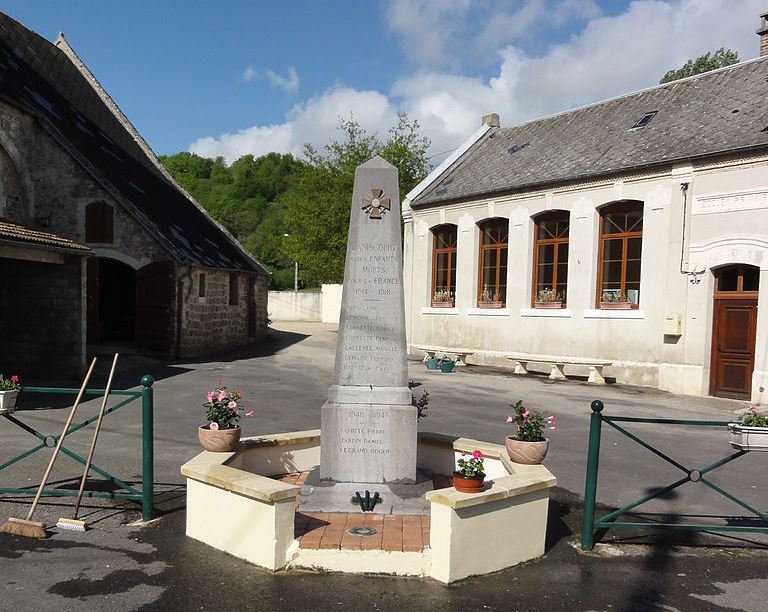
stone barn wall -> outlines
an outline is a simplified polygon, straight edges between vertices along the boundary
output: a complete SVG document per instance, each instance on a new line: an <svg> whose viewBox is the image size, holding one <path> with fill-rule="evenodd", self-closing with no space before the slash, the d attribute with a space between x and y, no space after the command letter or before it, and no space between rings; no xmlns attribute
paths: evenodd
<svg viewBox="0 0 768 612"><path fill-rule="evenodd" d="M0 325L2 348L0 352L0 371L6 375L19 374L23 380L60 379L79 378L84 370L84 294L83 275L84 257L66 255L63 264L47 263L0 258Z"/></svg>
<svg viewBox="0 0 768 612"><path fill-rule="evenodd" d="M190 274L180 274L179 284L183 298L181 318L182 328L179 350L180 356L187 357L245 345L265 335L267 330L267 277L243 273L231 273L237 284L237 304L230 304L230 272L205 268L194 268ZM248 282L254 282L255 324L252 336L249 332L248 303ZM201 274L205 277L201 291Z"/></svg>

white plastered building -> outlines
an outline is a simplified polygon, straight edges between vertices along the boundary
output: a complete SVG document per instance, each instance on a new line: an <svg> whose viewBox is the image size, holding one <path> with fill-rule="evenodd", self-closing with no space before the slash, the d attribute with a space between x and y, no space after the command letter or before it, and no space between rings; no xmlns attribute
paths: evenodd
<svg viewBox="0 0 768 612"><path fill-rule="evenodd" d="M768 55L763 57L509 128L500 128L498 115L486 115L480 128L402 201L405 224L404 273L409 348L455 349L470 353L469 363L512 366L515 355L529 355L533 369L554 355L566 363L565 374L587 375L585 360L603 360L606 378L698 396L713 395L768 403ZM545 289L558 304L539 302Z"/></svg>

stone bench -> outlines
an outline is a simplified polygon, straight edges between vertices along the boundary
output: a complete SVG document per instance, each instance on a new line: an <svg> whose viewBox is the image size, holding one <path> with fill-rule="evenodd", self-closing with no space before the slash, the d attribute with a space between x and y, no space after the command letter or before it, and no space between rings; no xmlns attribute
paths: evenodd
<svg viewBox="0 0 768 612"><path fill-rule="evenodd" d="M527 367L529 363L538 363L551 364L552 368L548 378L555 380L564 380L566 377L564 373L564 366L569 365L589 366L589 372L588 383L599 384L605 384L605 380L602 373L604 368L613 365L613 360L605 360L565 356L540 355L522 353L508 354L507 358L516 362L514 372L516 374L528 374Z"/></svg>
<svg viewBox="0 0 768 612"><path fill-rule="evenodd" d="M435 357L436 353L442 353L448 355L455 355L456 359L455 364L457 366L463 366L467 365L466 358L470 355L474 354L474 350L470 349L452 348L438 347L416 346L415 349L425 352L425 356L424 360Z"/></svg>

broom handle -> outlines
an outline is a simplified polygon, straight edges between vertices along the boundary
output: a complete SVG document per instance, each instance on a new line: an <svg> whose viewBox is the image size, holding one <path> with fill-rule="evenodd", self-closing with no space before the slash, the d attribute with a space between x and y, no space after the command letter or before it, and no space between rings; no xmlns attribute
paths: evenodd
<svg viewBox="0 0 768 612"><path fill-rule="evenodd" d="M32 505L26 519L29 522L35 510L46 484L66 434L71 424L80 401L83 395L97 360L98 359L94 358L86 375L76 399L74 403L62 432L36 494Z"/></svg>
<svg viewBox="0 0 768 612"><path fill-rule="evenodd" d="M115 353L105 392L101 405L89 452L81 480L75 507L73 518L77 518L87 478L93 457L97 440L100 430L107 402L111 389L113 377L118 359L118 353Z"/></svg>

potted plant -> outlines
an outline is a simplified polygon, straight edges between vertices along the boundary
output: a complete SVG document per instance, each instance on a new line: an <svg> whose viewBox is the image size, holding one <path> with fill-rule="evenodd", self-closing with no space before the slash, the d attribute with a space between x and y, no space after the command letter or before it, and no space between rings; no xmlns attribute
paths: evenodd
<svg viewBox="0 0 768 612"><path fill-rule="evenodd" d="M741 450L752 451L768 451L768 413L759 413L757 404L752 404L748 410L742 414L737 422L728 423L728 428L731 433L731 438L730 442L733 447Z"/></svg>
<svg viewBox="0 0 768 612"><path fill-rule="evenodd" d="M441 308L450 308L454 307L455 303L454 296L452 292L447 289L438 289L434 294L432 300L432 307Z"/></svg>
<svg viewBox="0 0 768 612"><path fill-rule="evenodd" d="M198 432L199 441L206 450L214 452L226 452L234 450L240 442L241 429L238 423L242 415L252 416L253 410L246 412L240 404L241 394L239 390L230 391L222 384L221 379L217 378L216 387L207 393L207 400L203 405L206 410L207 424L199 427Z"/></svg>
<svg viewBox="0 0 768 612"><path fill-rule="evenodd" d="M617 290L616 291L610 290L612 291L604 291L602 294L600 304L600 309L613 310L628 310L632 308L633 304L628 300L624 294Z"/></svg>
<svg viewBox="0 0 768 612"><path fill-rule="evenodd" d="M549 440L542 435L545 428L556 430L557 424L554 416L545 417L540 411L530 411L524 407L521 399L512 406L515 414L507 417L507 423L516 423L518 432L513 436L506 436L506 447L509 458L516 463L530 465L539 464L546 456L548 450Z"/></svg>
<svg viewBox="0 0 768 612"><path fill-rule="evenodd" d="M490 289L486 283L481 292L480 299L478 303L479 307L484 308L503 308L504 305L497 291Z"/></svg>
<svg viewBox="0 0 768 612"><path fill-rule="evenodd" d="M462 457L457 462L459 469L453 472L453 482L454 488L458 491L468 493L476 493L484 491L484 480L485 476L483 462L483 453L479 450L475 449L472 453L472 457L466 458L466 453L462 453Z"/></svg>
<svg viewBox="0 0 768 612"><path fill-rule="evenodd" d="M444 373L451 373L455 366L455 361L451 359L448 355L444 355L440 362L439 366L443 374Z"/></svg>
<svg viewBox="0 0 768 612"><path fill-rule="evenodd" d="M545 288L538 291L536 299L534 303L535 308L547 308L558 309L563 307L563 302L562 295L553 289Z"/></svg>
<svg viewBox="0 0 768 612"><path fill-rule="evenodd" d="M20 387L21 388L19 376L15 374L8 378L4 378L2 374L0 374L0 414L12 414L15 410L16 402Z"/></svg>

